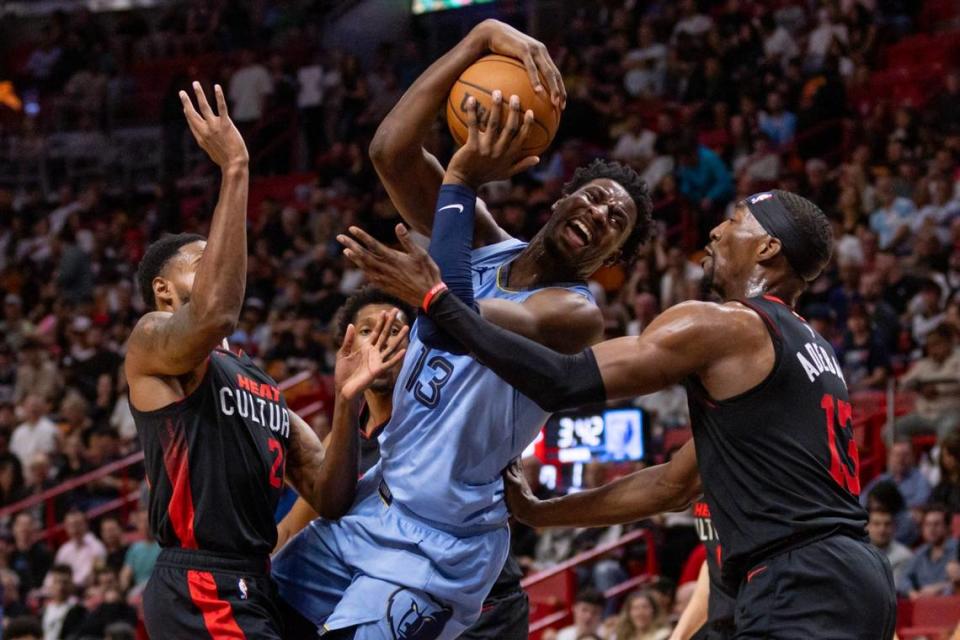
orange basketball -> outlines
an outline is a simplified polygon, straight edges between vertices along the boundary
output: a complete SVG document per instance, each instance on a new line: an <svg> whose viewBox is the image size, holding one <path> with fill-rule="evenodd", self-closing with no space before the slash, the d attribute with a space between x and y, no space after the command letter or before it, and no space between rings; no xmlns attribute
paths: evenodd
<svg viewBox="0 0 960 640"><path fill-rule="evenodd" d="M514 58L498 55L486 55L464 71L451 90L446 107L447 122L451 133L458 145L463 145L468 137L466 105L467 97L476 97L481 127L486 123L492 103L492 91L499 89L503 96L501 122L505 124L509 111L509 97L516 94L520 99L522 112L531 109L534 113L535 121L523 149L529 155L540 155L549 146L559 126L560 112L550 101L549 93L545 90L543 94L535 93L523 64Z"/></svg>

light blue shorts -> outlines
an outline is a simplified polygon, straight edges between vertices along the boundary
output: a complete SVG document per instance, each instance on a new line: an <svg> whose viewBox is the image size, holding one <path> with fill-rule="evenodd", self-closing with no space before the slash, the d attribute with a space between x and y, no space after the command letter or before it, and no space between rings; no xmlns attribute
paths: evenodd
<svg viewBox="0 0 960 640"><path fill-rule="evenodd" d="M474 535L463 536L433 527L396 503L389 505L381 496L379 466L361 478L357 498L348 515L337 521L314 520L273 557L272 573L284 600L317 626L330 630L357 627L357 640L381 638L413 640L443 640L456 638L478 618L482 603L504 565L509 547L509 530L505 526Z"/></svg>

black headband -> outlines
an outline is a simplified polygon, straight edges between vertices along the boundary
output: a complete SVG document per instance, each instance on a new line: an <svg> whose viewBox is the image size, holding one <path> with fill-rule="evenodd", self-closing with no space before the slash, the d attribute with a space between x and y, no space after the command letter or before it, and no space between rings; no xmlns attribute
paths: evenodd
<svg viewBox="0 0 960 640"><path fill-rule="evenodd" d="M761 192L747 197L743 201L753 216L768 234L780 241L783 254L793 270L806 281L813 280L819 275L820 265L816 263L808 248L808 244L805 233L797 226L793 216L789 213L776 194L772 192Z"/></svg>

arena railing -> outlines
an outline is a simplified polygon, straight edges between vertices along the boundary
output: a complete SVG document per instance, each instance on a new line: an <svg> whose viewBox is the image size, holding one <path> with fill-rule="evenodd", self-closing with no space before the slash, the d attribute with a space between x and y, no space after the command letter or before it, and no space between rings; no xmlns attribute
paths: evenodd
<svg viewBox="0 0 960 640"><path fill-rule="evenodd" d="M539 640L545 630L557 627L568 622L572 615L572 609L577 589L576 571L578 567L598 560L610 553L637 543L645 543L643 564L633 569L638 573L629 579L604 593L607 598L618 597L644 583L660 572L655 550L654 534L648 529L637 529L612 542L581 553L555 567L528 576L521 583L530 600L530 618L529 639Z"/></svg>
<svg viewBox="0 0 960 640"><path fill-rule="evenodd" d="M122 487L117 497L89 509L86 514L90 519L118 511L124 520L142 495L139 474L136 478L132 473L134 467L142 463L144 456L143 451L136 451L118 460L66 481L32 496L23 499L0 509L0 521L8 519L23 511L39 507L43 510L42 520L44 528L41 534L51 544L60 538L64 526L57 522L57 502L68 493L108 476L119 477ZM284 393L289 405L293 406L300 416L308 420L324 409L326 404L317 391L325 384L322 376L312 371L303 371L282 381L279 386Z"/></svg>

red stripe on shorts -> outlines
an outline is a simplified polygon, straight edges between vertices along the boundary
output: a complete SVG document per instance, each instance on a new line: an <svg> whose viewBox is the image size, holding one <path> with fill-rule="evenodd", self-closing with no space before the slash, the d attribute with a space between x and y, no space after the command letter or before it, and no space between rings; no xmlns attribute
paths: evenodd
<svg viewBox="0 0 960 640"><path fill-rule="evenodd" d="M217 586L211 573L193 570L189 570L187 576L189 590L192 601L200 610L207 630L214 640L245 640L246 637L234 618L231 605L218 597Z"/></svg>

